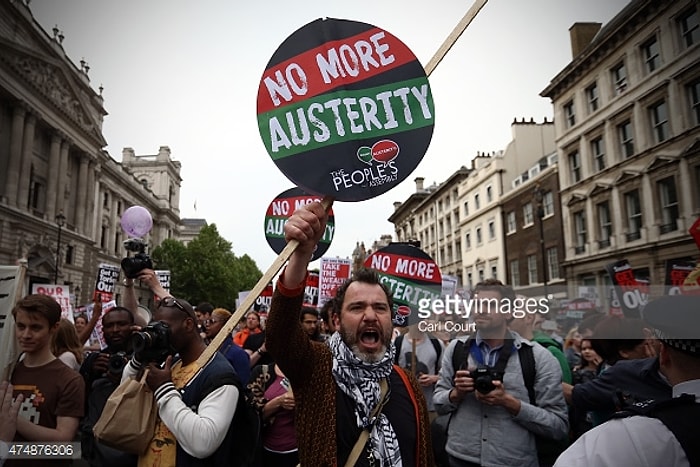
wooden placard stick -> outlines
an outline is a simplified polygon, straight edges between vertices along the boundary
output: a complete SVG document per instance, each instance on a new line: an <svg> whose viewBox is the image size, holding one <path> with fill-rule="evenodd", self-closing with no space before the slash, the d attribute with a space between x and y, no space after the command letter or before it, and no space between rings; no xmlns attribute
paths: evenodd
<svg viewBox="0 0 700 467"><path fill-rule="evenodd" d="M487 0L476 0L472 6L446 39L425 67L426 74L430 76L431 74L454 44L479 12L487 2Z"/></svg>
<svg viewBox="0 0 700 467"><path fill-rule="evenodd" d="M219 331L202 354L197 360L198 364L202 366L211 359L214 354L220 347L227 337L229 337L236 325L245 314L253 305L255 301L265 288L274 278L277 273L281 270L298 246L298 240L290 241L272 264L259 280L236 310ZM325 196L321 202L326 211L330 209L335 199L331 196Z"/></svg>

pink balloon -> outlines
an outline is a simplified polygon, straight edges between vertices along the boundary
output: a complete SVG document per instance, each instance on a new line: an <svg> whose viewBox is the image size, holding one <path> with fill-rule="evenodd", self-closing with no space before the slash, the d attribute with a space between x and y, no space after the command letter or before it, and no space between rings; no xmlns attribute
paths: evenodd
<svg viewBox="0 0 700 467"><path fill-rule="evenodd" d="M153 224L152 216L148 210L141 206L133 206L124 211L121 217L121 228L131 237L143 238L152 228Z"/></svg>

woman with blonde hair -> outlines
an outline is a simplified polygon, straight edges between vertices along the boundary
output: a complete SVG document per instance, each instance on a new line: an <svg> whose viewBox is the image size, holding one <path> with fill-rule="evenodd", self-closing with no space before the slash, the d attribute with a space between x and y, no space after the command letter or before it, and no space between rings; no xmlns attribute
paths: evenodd
<svg viewBox="0 0 700 467"><path fill-rule="evenodd" d="M579 332L577 327L573 327L567 334L564 341L563 349L569 366L572 370L582 364L581 343L582 336Z"/></svg>
<svg viewBox="0 0 700 467"><path fill-rule="evenodd" d="M59 359L72 369L79 371L83 360L83 345L80 341L75 327L73 323L66 319L60 319L57 332L52 336L51 347L52 353Z"/></svg>

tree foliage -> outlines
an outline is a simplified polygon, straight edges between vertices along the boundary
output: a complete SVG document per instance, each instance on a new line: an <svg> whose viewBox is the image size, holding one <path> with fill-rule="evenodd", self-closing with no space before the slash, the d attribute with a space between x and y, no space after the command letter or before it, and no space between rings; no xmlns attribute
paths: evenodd
<svg viewBox="0 0 700 467"><path fill-rule="evenodd" d="M238 258L232 251L232 244L220 236L215 223L201 229L198 236L186 245L177 240L167 239L154 249L151 255L158 269L166 269L171 271L171 285L170 290L173 295L184 299L195 305L200 302L206 301L211 303L216 307L223 307L235 311L235 301L240 291L249 290L255 285L262 275L255 262L246 254Z"/></svg>

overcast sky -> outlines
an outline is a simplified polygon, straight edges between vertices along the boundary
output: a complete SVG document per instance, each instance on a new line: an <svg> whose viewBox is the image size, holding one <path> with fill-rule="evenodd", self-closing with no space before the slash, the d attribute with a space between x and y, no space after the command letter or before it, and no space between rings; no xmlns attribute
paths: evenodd
<svg viewBox="0 0 700 467"><path fill-rule="evenodd" d="M249 254L264 272L276 257L265 239L263 225L266 208L277 195L293 186L267 155L257 128L256 99L260 78L273 52L293 31L320 17L349 19L374 24L404 41L425 66L469 8L473 1L443 0L299 0L295 1L205 0L32 0L31 8L35 17L49 33L56 24L65 36L63 47L76 65L83 58L89 63L92 88L102 86L106 115L103 130L111 156L120 162L123 147L132 147L137 155L156 154L160 145L170 146L172 158L182 163L181 217L199 217L216 224L222 236L232 243L235 255ZM510 125L514 118L552 119L553 112L549 100L538 96L552 78L572 60L568 28L575 22L606 22L627 4L627 0L490 0L430 77L435 107L435 129L430 147L417 169L392 191L363 202L334 204L336 233L326 256L349 256L358 240L368 245L383 234L393 234L393 226L386 220L393 211L393 201L404 201L414 190L414 178L424 176L426 185L442 182L462 165L468 166L477 152L503 150L511 138Z"/></svg>

